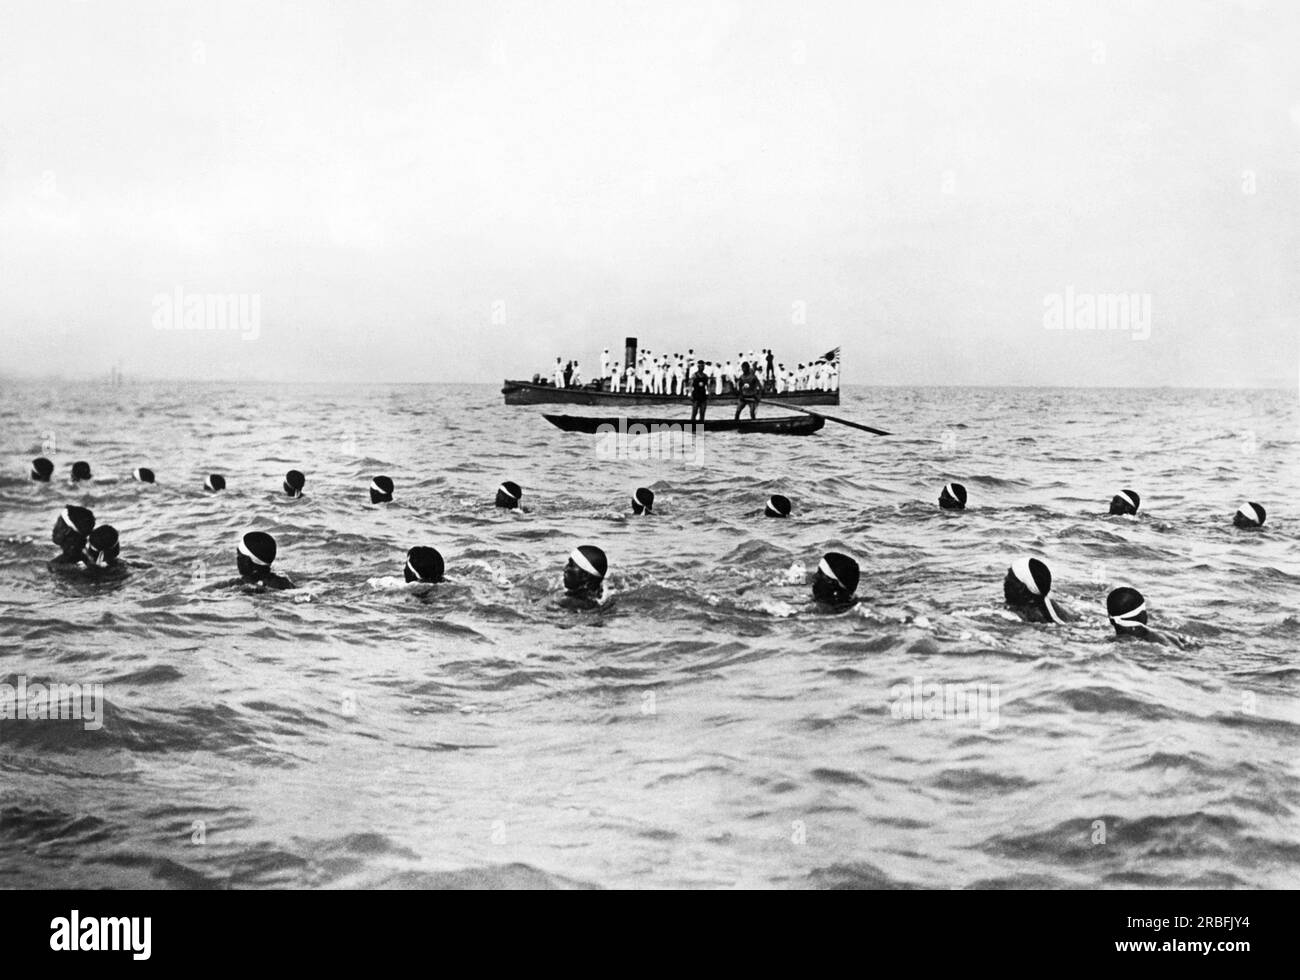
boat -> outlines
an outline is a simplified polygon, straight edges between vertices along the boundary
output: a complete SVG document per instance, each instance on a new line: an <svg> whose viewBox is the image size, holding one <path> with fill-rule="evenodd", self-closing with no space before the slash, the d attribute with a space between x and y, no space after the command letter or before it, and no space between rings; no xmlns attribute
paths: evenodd
<svg viewBox="0 0 1300 980"><path fill-rule="evenodd" d="M505 380L501 389L506 405L562 404L613 407L665 407L690 406L689 395L657 394L642 391L615 393L595 387L557 388L553 385L520 380ZM839 391L807 390L801 391L764 393L762 398L770 403L804 406L835 406L840 404ZM710 403L734 406L736 398L735 394L711 395Z"/></svg>
<svg viewBox="0 0 1300 980"><path fill-rule="evenodd" d="M704 433L735 432L748 434L808 435L821 429L826 422L822 416L814 414L733 419L729 417L707 419L702 423L693 423L686 419L675 419L619 416L584 416L543 413L543 417L553 425L565 431L593 434L602 433L633 435L680 431L688 434L700 431L696 426L702 426Z"/></svg>

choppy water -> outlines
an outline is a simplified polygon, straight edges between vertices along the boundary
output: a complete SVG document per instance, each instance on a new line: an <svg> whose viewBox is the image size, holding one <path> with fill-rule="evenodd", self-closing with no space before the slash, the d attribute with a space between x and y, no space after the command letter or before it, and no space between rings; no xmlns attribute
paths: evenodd
<svg viewBox="0 0 1300 980"><path fill-rule="evenodd" d="M105 684L107 720L98 732L74 722L0 720L0 882L21 886L419 886L423 885L768 886L1295 886L1300 883L1300 716L1297 402L1295 392L904 389L850 390L838 413L895 431L885 440L831 425L813 438L708 436L704 462L599 459L591 437L552 430L533 409L503 407L494 386L126 386L5 384L1 398L0 679ZM130 578L95 588L54 578L45 567L54 515L63 503L83 503L120 530ZM1000 611L1002 573L1022 550L1043 555L1082 623L1054 628L1009 622ZM788 569L833 548L861 559L865 605L844 616L812 616ZM258 595L210 586L232 573L235 536L252 526L272 531L300 592ZM980 718L896 719L896 686L914 681L998 686L997 710ZM553 605L567 551L590 540L609 552L614 600L599 613L571 613ZM1115 583L1144 590L1155 623L1192 639L1190 650L1111 640L1101 603ZM406 547L431 543L446 555L450 580L425 600L368 581L400 573ZM99 481L89 488L29 483L22 474L44 444L64 477L73 458L90 460ZM1246 498L1266 504L1270 522L1259 534L1233 530L1230 516ZM1101 517L1113 492L1128 485L1144 496L1138 521ZM522 483L531 514L506 514L489 506L501 479ZM934 502L945 479L967 483L971 509L942 515ZM653 520L628 520L626 499L639 483L659 494ZM797 511L788 523L754 518L769 492L788 493ZM398 501L385 509L365 504L370 476L393 476ZM276 496L289 467L308 473L305 500ZM197 489L207 471L225 472L230 490L210 497ZM156 469L159 486L136 485L126 475L138 464Z"/></svg>

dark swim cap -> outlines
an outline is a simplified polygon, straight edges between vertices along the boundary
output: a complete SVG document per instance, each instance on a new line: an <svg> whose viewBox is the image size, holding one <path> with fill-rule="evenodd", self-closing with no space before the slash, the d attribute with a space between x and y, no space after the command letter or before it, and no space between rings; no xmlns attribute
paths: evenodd
<svg viewBox="0 0 1300 980"><path fill-rule="evenodd" d="M1110 622L1118 629L1122 627L1132 628L1141 625L1145 625L1147 621L1147 610L1144 598L1140 592L1130 587L1122 587L1114 590L1107 596L1107 611Z"/></svg>
<svg viewBox="0 0 1300 980"><path fill-rule="evenodd" d="M291 497L300 497L305 483L305 477L302 472L295 470L290 470L287 473L283 482L283 486L285 494Z"/></svg>
<svg viewBox="0 0 1300 980"><path fill-rule="evenodd" d="M1052 583L1052 575L1047 565L1038 558L1021 558L1015 560L1009 568L1007 580L1004 584L1004 595L1010 605L1024 604L1022 600L1040 602L1051 620L1059 624L1063 622L1049 596ZM1010 590L1012 582L1017 583L1024 596L1017 596Z"/></svg>
<svg viewBox="0 0 1300 980"><path fill-rule="evenodd" d="M277 546L273 537L268 532L252 531L244 534L237 544L237 563L240 574L245 576L262 577L268 573L277 553Z"/></svg>
<svg viewBox="0 0 1300 980"><path fill-rule="evenodd" d="M216 474L209 474L204 481L204 488L211 492L218 492L226 489L226 480L222 475Z"/></svg>
<svg viewBox="0 0 1300 980"><path fill-rule="evenodd" d="M521 497L522 491L518 484L511 481L505 481L499 485L496 495L495 506L510 509L517 508Z"/></svg>
<svg viewBox="0 0 1300 980"><path fill-rule="evenodd" d="M89 565L105 564L110 565L115 563L120 551L118 531L110 525L103 525L95 528L90 534L84 553L85 562Z"/></svg>
<svg viewBox="0 0 1300 980"><path fill-rule="evenodd" d="M965 508L968 499L966 488L961 483L946 483L943 488L938 502L941 509L952 510L960 510Z"/></svg>
<svg viewBox="0 0 1300 980"><path fill-rule="evenodd" d="M394 484L389 477L380 475L372 478L369 490L371 503L384 503L391 502L393 498Z"/></svg>
<svg viewBox="0 0 1300 980"><path fill-rule="evenodd" d="M138 481L144 483L155 483L155 474L150 468L138 468L133 471L133 478Z"/></svg>
<svg viewBox="0 0 1300 980"><path fill-rule="evenodd" d="M1237 528L1261 528L1265 522L1266 516L1265 508L1260 504L1253 502L1247 502L1237 509L1233 522Z"/></svg>
<svg viewBox="0 0 1300 980"><path fill-rule="evenodd" d="M405 582L438 582L443 579L444 571L444 559L435 548L420 546L409 549L404 572Z"/></svg>
<svg viewBox="0 0 1300 980"><path fill-rule="evenodd" d="M606 555L599 547L592 545L583 545L574 549L569 556L570 560L580 569L589 575L599 580L603 580L607 572L608 566Z"/></svg>
<svg viewBox="0 0 1300 980"><path fill-rule="evenodd" d="M82 539L89 535L95 525L95 519L93 514L89 509L73 505L69 505L64 508L57 518L52 533L53 542L62 546L69 538Z"/></svg>
<svg viewBox="0 0 1300 980"><path fill-rule="evenodd" d="M77 461L72 464L71 479L75 482L83 481L91 479L91 470L89 464L84 461Z"/></svg>
<svg viewBox="0 0 1300 980"><path fill-rule="evenodd" d="M1129 489L1124 489L1114 496L1110 504L1109 513L1113 515L1136 515L1140 505L1140 496L1136 491Z"/></svg>
<svg viewBox="0 0 1300 980"><path fill-rule="evenodd" d="M51 460L43 457L32 460L30 473L31 479L40 482L48 482L54 470L54 465Z"/></svg>
<svg viewBox="0 0 1300 980"><path fill-rule="evenodd" d="M636 490L632 498L633 515L651 514L655 495L650 489L642 487Z"/></svg>
<svg viewBox="0 0 1300 980"><path fill-rule="evenodd" d="M855 591L860 579L860 569L856 560L844 554L831 552L824 555L818 564L818 571L837 585L847 593L851 595Z"/></svg>
<svg viewBox="0 0 1300 980"><path fill-rule="evenodd" d="M769 497L766 503L764 513L765 516L778 518L785 518L789 516L791 512L791 503L789 499L783 495L776 494Z"/></svg>

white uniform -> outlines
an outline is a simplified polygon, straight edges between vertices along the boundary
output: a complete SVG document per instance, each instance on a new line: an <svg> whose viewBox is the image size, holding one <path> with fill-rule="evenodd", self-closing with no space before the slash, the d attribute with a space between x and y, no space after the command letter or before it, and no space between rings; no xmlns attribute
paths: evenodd
<svg viewBox="0 0 1300 980"><path fill-rule="evenodd" d="M603 377L608 375L610 370L610 357L608 349L605 349L601 356L601 367L600 376Z"/></svg>
<svg viewBox="0 0 1300 980"><path fill-rule="evenodd" d="M620 391L620 386L621 374L618 363L616 361L608 372L610 384L610 391L616 393Z"/></svg>
<svg viewBox="0 0 1300 980"><path fill-rule="evenodd" d="M573 370L571 376L571 386L576 387L581 387L581 378L580 369L578 362L574 361Z"/></svg>
<svg viewBox="0 0 1300 980"><path fill-rule="evenodd" d="M560 358L557 358L554 374L554 383L557 388L564 387L563 370L563 366Z"/></svg>

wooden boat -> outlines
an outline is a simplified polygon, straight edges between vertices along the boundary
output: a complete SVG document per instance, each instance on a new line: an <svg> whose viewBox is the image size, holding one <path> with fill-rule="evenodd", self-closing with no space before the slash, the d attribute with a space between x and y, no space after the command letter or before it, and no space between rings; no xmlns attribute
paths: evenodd
<svg viewBox="0 0 1300 980"><path fill-rule="evenodd" d="M603 426L611 427L604 432L631 434L679 431L690 433L698 431L688 419L675 419L632 417L581 416L543 413L543 417L552 424L565 431L597 434ZM749 434L808 435L821 429L826 420L818 414L802 415L734 419L729 416L709 418L702 424L704 432L735 432ZM637 430L632 426L641 426L645 428Z"/></svg>
<svg viewBox="0 0 1300 980"><path fill-rule="evenodd" d="M618 408L658 406L663 407L690 406L690 400L688 395L654 394L642 391L613 393L593 387L563 388L521 380L506 380L501 390L506 405L567 404ZM840 404L839 391L812 390L764 394L763 398L770 402L802 406L835 405ZM735 394L710 395L710 402L720 406L728 405L734 412Z"/></svg>

